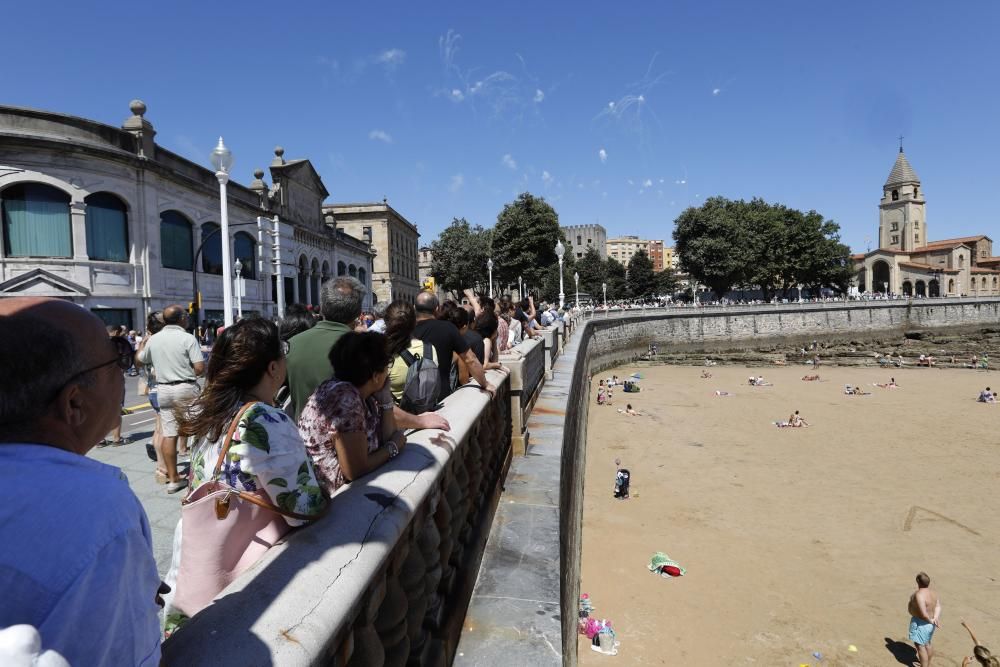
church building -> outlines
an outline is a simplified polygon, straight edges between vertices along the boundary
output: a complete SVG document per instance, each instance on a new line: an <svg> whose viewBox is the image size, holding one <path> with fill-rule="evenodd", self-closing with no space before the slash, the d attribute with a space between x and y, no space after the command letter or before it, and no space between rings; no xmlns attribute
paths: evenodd
<svg viewBox="0 0 1000 667"><path fill-rule="evenodd" d="M883 196L879 205L879 229L878 248L869 252L853 255L858 290L863 293L886 293L910 296L965 296L1000 295L1000 257L992 257L992 241L986 234L933 241L929 241L924 195L919 178L907 159L901 146L895 163L883 187Z"/></svg>

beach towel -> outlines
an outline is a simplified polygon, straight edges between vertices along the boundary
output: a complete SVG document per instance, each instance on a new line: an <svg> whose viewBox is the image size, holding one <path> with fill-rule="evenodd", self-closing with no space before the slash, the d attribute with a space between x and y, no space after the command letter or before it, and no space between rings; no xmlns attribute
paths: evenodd
<svg viewBox="0 0 1000 667"><path fill-rule="evenodd" d="M667 578L683 576L686 574L686 570L673 560L666 554L662 552L656 552L652 557L648 566L649 570Z"/></svg>

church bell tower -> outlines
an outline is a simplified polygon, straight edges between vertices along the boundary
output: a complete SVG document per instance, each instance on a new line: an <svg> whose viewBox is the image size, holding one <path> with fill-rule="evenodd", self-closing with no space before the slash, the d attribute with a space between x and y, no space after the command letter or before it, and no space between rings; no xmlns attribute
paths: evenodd
<svg viewBox="0 0 1000 667"><path fill-rule="evenodd" d="M927 234L925 212L925 202L919 178L909 163L900 144L899 152L895 163L883 187L883 196L879 205L879 248L903 251L910 251L924 247L927 243Z"/></svg>

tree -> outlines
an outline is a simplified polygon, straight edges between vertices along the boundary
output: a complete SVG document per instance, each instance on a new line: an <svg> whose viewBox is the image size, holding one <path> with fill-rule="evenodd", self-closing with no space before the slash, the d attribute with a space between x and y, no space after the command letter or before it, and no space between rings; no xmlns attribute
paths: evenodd
<svg viewBox="0 0 1000 667"><path fill-rule="evenodd" d="M581 292L589 294L591 298L600 297L601 291L601 284L606 280L606 265L596 248L592 246L587 248L582 258L576 261L576 271L580 276L579 286Z"/></svg>
<svg viewBox="0 0 1000 667"><path fill-rule="evenodd" d="M653 264L645 250L640 250L633 255L629 262L627 277L629 296L636 299L656 294L656 278L653 268Z"/></svg>
<svg viewBox="0 0 1000 667"><path fill-rule="evenodd" d="M463 218L455 218L452 222L431 245L433 255L431 271L438 285L442 290L460 293L463 289L488 282L487 262L489 254L491 231L478 226L473 227Z"/></svg>
<svg viewBox="0 0 1000 667"><path fill-rule="evenodd" d="M678 284L677 278L669 267L655 275L656 285L655 289L658 296L668 296L672 295L676 292Z"/></svg>
<svg viewBox="0 0 1000 667"><path fill-rule="evenodd" d="M493 230L493 245L494 277L504 283L517 284L519 275L534 289L551 283L552 266L556 267L555 288L558 293L558 263L555 251L557 241L565 239L560 229L557 212L543 199L526 192L521 194L514 202L505 205L497 218L497 223ZM567 248L567 255L571 257L571 249ZM545 276L549 276L548 284Z"/></svg>
<svg viewBox="0 0 1000 667"><path fill-rule="evenodd" d="M722 197L709 198L700 208L687 208L676 220L674 233L675 251L679 254L681 268L699 282L708 286L720 299L745 277L748 267L749 240L746 228L738 216L735 203Z"/></svg>
<svg viewBox="0 0 1000 667"><path fill-rule="evenodd" d="M607 293L609 297L614 300L624 299L628 296L628 292L625 267L614 258L609 257L605 262L605 275L604 282L607 286ZM599 290L593 294L594 301L597 302L603 297L602 292Z"/></svg>

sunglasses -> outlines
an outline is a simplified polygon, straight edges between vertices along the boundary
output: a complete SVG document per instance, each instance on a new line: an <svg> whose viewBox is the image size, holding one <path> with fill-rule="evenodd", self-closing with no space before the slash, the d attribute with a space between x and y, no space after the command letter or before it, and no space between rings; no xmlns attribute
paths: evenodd
<svg viewBox="0 0 1000 667"><path fill-rule="evenodd" d="M121 337L112 337L109 340L113 348L115 356L109 360L75 373L54 392L51 401L66 387L82 376L112 364L117 364L120 370L126 371L133 366L134 351L127 340Z"/></svg>

